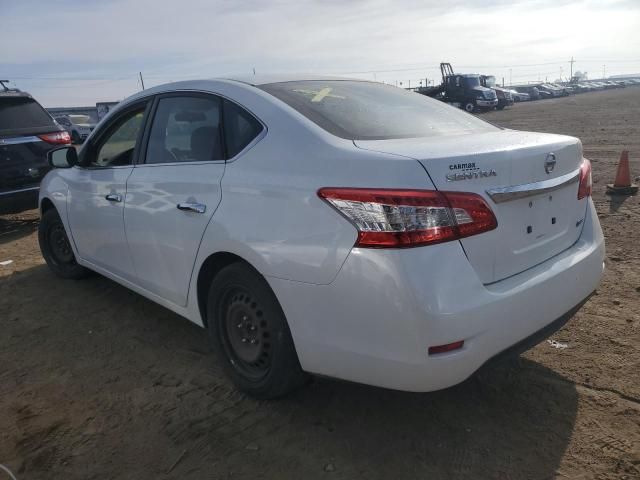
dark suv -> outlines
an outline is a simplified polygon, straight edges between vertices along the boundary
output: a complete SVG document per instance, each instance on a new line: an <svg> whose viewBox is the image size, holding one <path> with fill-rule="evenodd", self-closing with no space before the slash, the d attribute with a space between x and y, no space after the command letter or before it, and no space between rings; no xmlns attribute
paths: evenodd
<svg viewBox="0 0 640 480"><path fill-rule="evenodd" d="M30 94L7 86L8 80L0 80L0 214L14 213L37 207L39 186L41 180L50 168L47 159L47 152L58 145L72 142L69 135Z"/></svg>

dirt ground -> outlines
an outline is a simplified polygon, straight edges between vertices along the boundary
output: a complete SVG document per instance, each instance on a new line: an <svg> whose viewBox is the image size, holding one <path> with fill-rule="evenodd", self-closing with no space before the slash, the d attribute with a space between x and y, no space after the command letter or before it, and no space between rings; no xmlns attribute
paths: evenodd
<svg viewBox="0 0 640 480"><path fill-rule="evenodd" d="M79 282L57 280L43 264L36 241L37 213L31 212L0 219L0 259L14 262L0 268L0 463L12 469L19 479L379 479L640 479L640 196L614 202L604 195L605 184L612 180L621 149L629 148L635 175L640 174L640 88L629 88L517 105L508 110L481 115L486 120L511 128L562 133L580 137L594 168L594 198L607 240L607 273L597 294L554 339L568 346L562 350L543 342L513 365L502 367L449 390L427 394L408 394L317 378L308 388L277 402L259 402L235 392L209 352L204 332L178 316L98 275Z"/></svg>

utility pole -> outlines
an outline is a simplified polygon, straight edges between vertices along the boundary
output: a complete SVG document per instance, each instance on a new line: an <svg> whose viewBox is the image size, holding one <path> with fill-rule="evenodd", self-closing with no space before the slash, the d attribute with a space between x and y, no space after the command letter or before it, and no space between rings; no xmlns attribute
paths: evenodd
<svg viewBox="0 0 640 480"><path fill-rule="evenodd" d="M255 67L253 67L253 74L255 77L256 74Z"/></svg>
<svg viewBox="0 0 640 480"><path fill-rule="evenodd" d="M570 81L573 77L573 65L575 62L575 61L572 55L570 62Z"/></svg>
<svg viewBox="0 0 640 480"><path fill-rule="evenodd" d="M511 87L512 83L512 70L510 67L509 72L509 84Z"/></svg>
<svg viewBox="0 0 640 480"><path fill-rule="evenodd" d="M141 82L142 90L144 90L145 89L142 74L143 73L139 72L140 82Z"/></svg>
<svg viewBox="0 0 640 480"><path fill-rule="evenodd" d="M603 64L603 80L606 79L606 65Z"/></svg>

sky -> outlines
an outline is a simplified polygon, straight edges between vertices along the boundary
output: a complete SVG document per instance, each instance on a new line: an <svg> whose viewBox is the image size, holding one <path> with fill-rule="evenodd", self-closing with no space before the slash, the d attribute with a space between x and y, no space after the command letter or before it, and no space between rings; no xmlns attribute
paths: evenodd
<svg viewBox="0 0 640 480"><path fill-rule="evenodd" d="M0 79L11 79L19 88L28 91L46 107L94 105L98 101L118 101L140 90L139 71L146 87L179 80L259 73L311 73L339 75L387 82L408 87L440 79L439 62L451 62L456 72L492 74L507 85L540 80L552 81L569 76L571 57L575 58L574 71L586 71L591 79L610 75L640 73L640 0L530 0L526 1L484 0L270 0L0 0Z"/></svg>

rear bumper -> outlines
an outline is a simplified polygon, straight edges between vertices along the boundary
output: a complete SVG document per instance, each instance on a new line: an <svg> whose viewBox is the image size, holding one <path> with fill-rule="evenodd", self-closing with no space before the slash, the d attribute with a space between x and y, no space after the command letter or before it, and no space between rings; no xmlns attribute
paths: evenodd
<svg viewBox="0 0 640 480"><path fill-rule="evenodd" d="M554 327L566 321L597 287L603 272L604 240L593 205L590 200L582 235L572 247L541 264L517 275L490 285L481 283L457 241L421 248L396 250L354 249L331 285L316 285L269 278L270 283L281 303L288 320L302 367L310 372L383 387L412 391L427 391L445 388L462 382L490 359L508 349L522 347L523 341L536 334L545 335L552 333ZM447 344L464 339L464 348L452 352L431 356L427 352L429 346Z"/></svg>
<svg viewBox="0 0 640 480"><path fill-rule="evenodd" d="M38 204L39 187L35 186L36 187L26 187L21 189L5 192L0 192L0 215L16 213L32 209L37 208Z"/></svg>

